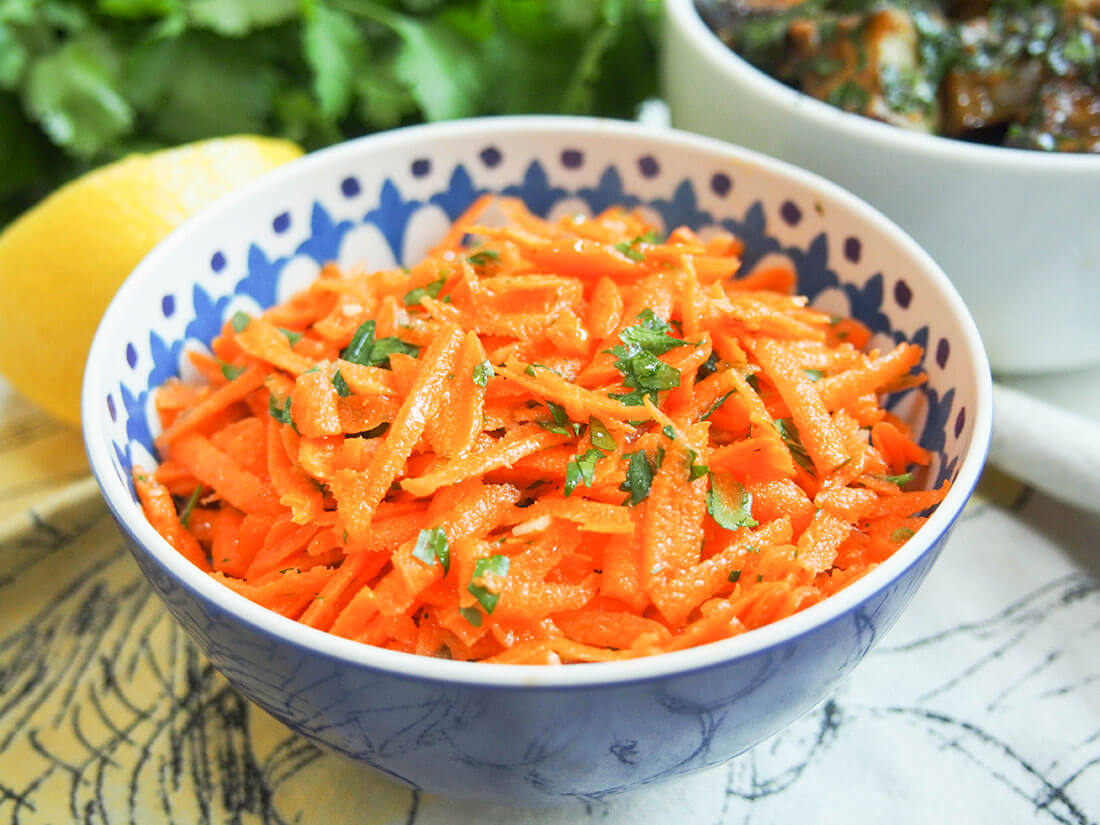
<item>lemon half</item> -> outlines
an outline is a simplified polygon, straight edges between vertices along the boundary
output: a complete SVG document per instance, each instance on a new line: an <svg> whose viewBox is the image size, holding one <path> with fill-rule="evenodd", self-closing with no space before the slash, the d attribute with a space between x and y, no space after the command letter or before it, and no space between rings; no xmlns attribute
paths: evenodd
<svg viewBox="0 0 1100 825"><path fill-rule="evenodd" d="M251 136L237 136L198 142L146 155L134 155L97 169L65 185L16 220L0 236L0 371L21 393L59 419L77 425L83 368L95 329L112 296L129 273L152 248L184 220L234 188L303 154L301 148L289 141Z"/></svg>

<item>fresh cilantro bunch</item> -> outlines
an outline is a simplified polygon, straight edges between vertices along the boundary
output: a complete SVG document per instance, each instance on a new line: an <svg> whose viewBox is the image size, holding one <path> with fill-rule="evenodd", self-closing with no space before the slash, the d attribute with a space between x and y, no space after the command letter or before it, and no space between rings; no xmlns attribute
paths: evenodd
<svg viewBox="0 0 1100 825"><path fill-rule="evenodd" d="M536 112L633 117L640 102L656 92L655 24L661 0L167 0L0 0L0 226L65 180L96 165L135 151L146 151L218 135L253 133L290 138L312 149L353 136L405 124L486 114Z"/></svg>

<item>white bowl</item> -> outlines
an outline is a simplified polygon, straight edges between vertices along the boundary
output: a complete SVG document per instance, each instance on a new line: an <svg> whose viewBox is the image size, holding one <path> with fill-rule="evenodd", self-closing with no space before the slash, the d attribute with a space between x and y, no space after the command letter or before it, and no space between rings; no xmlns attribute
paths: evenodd
<svg viewBox="0 0 1100 825"><path fill-rule="evenodd" d="M673 125L759 150L830 178L880 208L928 250L950 277L975 317L995 373L1030 373L1069 369L1100 362L1100 156L1057 154L986 146L910 132L843 111L785 86L739 57L708 29L690 0L665 0L663 87Z"/></svg>

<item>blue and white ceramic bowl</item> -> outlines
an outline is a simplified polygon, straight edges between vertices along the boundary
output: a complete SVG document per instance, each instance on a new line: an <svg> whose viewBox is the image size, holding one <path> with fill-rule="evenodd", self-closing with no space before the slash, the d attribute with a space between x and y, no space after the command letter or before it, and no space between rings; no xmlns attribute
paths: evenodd
<svg viewBox="0 0 1100 825"><path fill-rule="evenodd" d="M194 218L154 250L127 280L105 314L90 353L83 392L83 428L92 468L136 560L170 609L210 659L241 692L301 735L407 784L442 794L518 804L552 804L574 799L596 799L721 763L782 728L827 696L892 625L934 563L980 474L991 433L990 373L974 323L942 272L910 239L875 211L833 185L789 166L711 140L619 122L539 117L456 122L394 131L323 150L280 169ZM486 190L522 197L537 214L553 216L623 204L644 208L666 226L729 229L744 240L746 270L770 256L786 256L798 269L800 290L821 307L862 319L884 343L905 338L925 346L928 384L891 399L935 456L925 483L953 480L952 490L924 527L894 557L838 595L776 624L712 645L634 661L553 667L491 665L444 660L376 649L301 626L245 600L187 563L145 522L127 478L132 464L154 461L152 390L169 376L185 372L185 351L205 347L231 313L266 308L309 282L327 260L379 268L416 261L475 197Z"/></svg>

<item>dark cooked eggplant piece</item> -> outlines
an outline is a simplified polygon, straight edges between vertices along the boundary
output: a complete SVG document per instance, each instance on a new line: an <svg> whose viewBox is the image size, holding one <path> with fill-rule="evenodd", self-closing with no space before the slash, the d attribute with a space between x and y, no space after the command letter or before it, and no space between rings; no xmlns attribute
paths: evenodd
<svg viewBox="0 0 1100 825"><path fill-rule="evenodd" d="M1039 60L1035 59L1008 67L991 69L983 72L955 69L949 72L944 82L941 97L941 132L947 136L960 137L971 131L1024 119L1037 96L1044 68Z"/></svg>
<svg viewBox="0 0 1100 825"><path fill-rule="evenodd" d="M1061 152L1100 153L1100 90L1071 79L1058 79L1043 85L1038 96L1038 105L1028 123L1022 127L1010 130L1007 144L1017 147Z"/></svg>
<svg viewBox="0 0 1100 825"><path fill-rule="evenodd" d="M804 19L793 22L788 32L789 56L781 70L784 78L808 94L844 109L910 129L929 132L936 126L936 99L934 85L930 83L921 65L918 33L911 14L899 7L887 6L865 15L852 14L825 16L817 20Z"/></svg>

